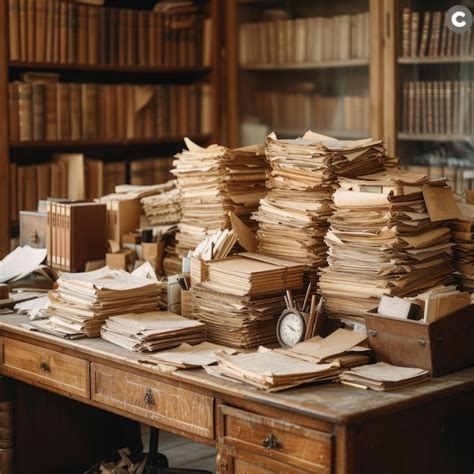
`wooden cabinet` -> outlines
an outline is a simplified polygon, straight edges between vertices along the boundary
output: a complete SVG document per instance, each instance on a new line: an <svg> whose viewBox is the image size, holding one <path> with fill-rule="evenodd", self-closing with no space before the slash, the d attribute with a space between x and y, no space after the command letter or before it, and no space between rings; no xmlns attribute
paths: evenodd
<svg viewBox="0 0 474 474"><path fill-rule="evenodd" d="M214 439L214 421L213 416L214 398L174 385L158 381L154 379L137 375L96 363L91 363L91 398L95 401L139 416L150 421L150 425L154 422L208 439Z"/></svg>
<svg viewBox="0 0 474 474"><path fill-rule="evenodd" d="M270 418L227 406L221 406L219 410L218 441L231 451L223 451L219 462L223 465L222 472L242 473L261 472L283 472L280 468L285 465L284 472L298 472L329 473L331 469L334 447L332 434L301 427L290 423ZM261 469L256 470L254 459L260 459ZM239 453L239 457L233 456L233 447ZM246 452L250 453L248 457L244 456ZM224 465L234 466L229 468Z"/></svg>
<svg viewBox="0 0 474 474"><path fill-rule="evenodd" d="M7 338L3 340L3 374L17 377L23 380L37 382L59 392L66 394L71 394L85 398L89 398L89 380L88 361L56 351L11 339Z"/></svg>

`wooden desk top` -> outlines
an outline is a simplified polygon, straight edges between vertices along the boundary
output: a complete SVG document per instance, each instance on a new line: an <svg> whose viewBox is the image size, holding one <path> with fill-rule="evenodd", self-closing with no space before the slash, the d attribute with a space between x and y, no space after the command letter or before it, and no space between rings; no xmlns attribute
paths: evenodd
<svg viewBox="0 0 474 474"><path fill-rule="evenodd" d="M355 422L375 417L381 413L394 412L417 404L444 397L451 394L474 389L474 367L450 375L434 379L406 389L394 392L377 392L347 387L336 383L326 383L312 384L278 393L268 393L244 384L231 382L208 375L203 369L181 370L171 373L165 373L157 369L141 365L138 361L142 355L131 352L99 338L92 339L68 340L24 329L20 324L29 321L26 316L15 314L0 316L0 336L10 337L75 355L80 355L92 361L100 362L106 361L156 379L171 380L189 386L197 387L210 393L233 397L335 423Z"/></svg>

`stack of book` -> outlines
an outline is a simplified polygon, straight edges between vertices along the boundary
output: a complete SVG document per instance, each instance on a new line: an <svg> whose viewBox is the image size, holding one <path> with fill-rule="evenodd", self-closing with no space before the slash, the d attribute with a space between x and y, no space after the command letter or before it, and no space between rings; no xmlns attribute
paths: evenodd
<svg viewBox="0 0 474 474"><path fill-rule="evenodd" d="M200 85L155 85L68 83L53 81L46 82L33 80L33 82L23 82L17 81L9 84L9 100L10 140L15 141L100 140L124 140L153 139L165 137L204 133L201 126L201 113L206 113L202 104L206 102Z"/></svg>
<svg viewBox="0 0 474 474"><path fill-rule="evenodd" d="M317 268L326 263L326 249L324 238L328 225L327 220L331 213L331 195L334 189L335 177L334 168L331 162L331 155L321 146L321 141L329 137L314 134L311 138L301 138L293 140L280 140L272 133L267 138L266 154L272 169L267 183L268 195L261 200L258 212L253 214L254 219L258 221L259 227L257 234L259 253L300 262L308 266L313 278L315 278Z"/></svg>
<svg viewBox="0 0 474 474"><path fill-rule="evenodd" d="M432 181L427 177L400 170L390 171L354 178L339 178L340 187L333 196L335 211L330 221L331 225L326 237L326 242L329 248L328 259L329 266L320 270L319 288L326 301L326 310L329 316L351 324L362 322L364 313L376 307L382 294L391 294L397 296L413 296L434 286L452 283L452 248L450 231L445 222L457 216L458 210L450 188L445 186L446 179Z"/></svg>
<svg viewBox="0 0 474 474"><path fill-rule="evenodd" d="M402 128L403 132L413 134L463 134L471 136L474 132L474 121L472 117L473 113L474 85L473 81L440 80L438 81L407 81L403 83L403 113Z"/></svg>
<svg viewBox="0 0 474 474"><path fill-rule="evenodd" d="M180 191L176 186L175 180L166 182L161 192L141 199L141 204L150 224L153 225L177 224L181 217L181 207L179 199L180 195Z"/></svg>
<svg viewBox="0 0 474 474"><path fill-rule="evenodd" d="M169 349L178 346L183 343L196 344L205 341L205 325L197 321L188 319L167 311L154 311L140 314L128 313L109 317L101 329L101 338L132 351L143 352L150 352Z"/></svg>
<svg viewBox="0 0 474 474"><path fill-rule="evenodd" d="M451 228L454 244L454 260L453 264L456 271L455 277L462 289L469 292L474 293L474 213L471 220L466 218L450 222L449 226ZM469 207L474 208L474 206Z"/></svg>
<svg viewBox="0 0 474 474"><path fill-rule="evenodd" d="M100 329L107 317L119 314L148 312L156 310L159 302L160 288L156 280L140 277L121 270L111 270L108 266L91 272L79 273L61 273L58 282L58 289L50 293L50 304L48 308L48 324L49 328L65 335L96 337L100 335Z"/></svg>
<svg viewBox="0 0 474 474"><path fill-rule="evenodd" d="M412 11L408 6L402 9L402 17L401 56L405 58L429 57L433 58L451 56L470 56L474 55L474 49L472 32L470 27L466 32L462 33L451 31L445 24L444 20L446 12L440 11L423 11L425 12Z"/></svg>
<svg viewBox="0 0 474 474"><path fill-rule="evenodd" d="M190 2L165 2L157 4L153 11L104 7L82 4L78 2L64 2L56 0L10 0L9 5L10 26L9 31L10 59L33 62L75 63L92 65L101 64L131 66L192 67L210 63L211 24L209 19L204 19L201 10Z"/></svg>
<svg viewBox="0 0 474 474"><path fill-rule="evenodd" d="M208 278L200 284L193 285L193 316L205 323L208 329L208 340L236 347L255 347L261 344L268 344L276 342L276 322L285 306L284 296L285 290L301 288L302 284L304 265L275 258L249 253L243 253L238 256L206 262Z"/></svg>
<svg viewBox="0 0 474 474"><path fill-rule="evenodd" d="M256 113L260 120L274 130L305 130L309 129L351 132L355 135L363 133L365 137L369 126L369 102L367 92L359 89L349 90L342 95L321 94L313 83L301 83L294 85L288 86L283 90L272 91L267 89L256 91L255 96L255 107Z"/></svg>
<svg viewBox="0 0 474 474"><path fill-rule="evenodd" d="M325 61L346 60L360 58L366 60L369 56L369 14L365 12L352 15L343 15L332 17L319 17L290 19L281 15L281 19L241 24L239 40L240 65L267 65L320 62Z"/></svg>

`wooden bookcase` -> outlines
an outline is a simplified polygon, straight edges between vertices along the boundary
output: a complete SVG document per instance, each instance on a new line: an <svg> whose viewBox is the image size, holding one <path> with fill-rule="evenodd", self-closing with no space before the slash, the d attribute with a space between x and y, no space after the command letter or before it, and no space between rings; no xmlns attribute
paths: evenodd
<svg viewBox="0 0 474 474"><path fill-rule="evenodd" d="M416 171L435 177L448 177L455 192L462 194L463 190L474 188L474 163L473 159L474 139L474 31L468 32L466 36L456 33L448 33L444 21L444 14L451 6L462 4L472 9L472 3L460 1L431 2L426 0L385 0L383 4L385 18L383 35L384 49L384 140L390 153L399 156L403 164L410 166Z"/></svg>
<svg viewBox="0 0 474 474"><path fill-rule="evenodd" d="M160 67L109 65L108 64L94 65L75 63L58 63L9 60L9 2L5 0L0 8L0 109L2 116L0 126L0 258L9 252L12 229L10 211L10 163L19 159L23 163L35 163L38 157L42 159L49 154L65 152L86 152L91 150L103 156L120 154L126 158L161 155L172 155L182 148L182 136L169 136L152 139L114 140L34 141L11 141L8 128L8 82L18 77L21 72L31 71L60 73L61 80L65 82L127 83L148 84L174 84L206 82L210 85L212 134L206 135L190 136L201 145L222 141L220 113L221 107L220 96L220 68L221 46L219 39L221 35L222 2L218 0L196 0L196 4L202 7L212 22L211 62L209 67ZM144 9L152 9L154 1L136 2L129 0L122 0L118 2L105 1L103 6L137 9L137 2Z"/></svg>
<svg viewBox="0 0 474 474"><path fill-rule="evenodd" d="M338 0L330 3L317 0L295 1L258 1L230 0L226 2L226 40L227 62L226 93L227 133L229 146L242 145L241 128L248 114L264 127L258 137L266 131L275 130L277 134L287 137L300 136L309 128L343 139L352 139L370 136L382 138L383 96L382 29L382 2L375 0L364 0L353 2ZM304 20L315 17L331 18L352 15L350 19L367 11L366 28L371 33L366 36L367 44L367 53L363 58L353 54L341 54L344 58L309 60L310 53L305 52L305 60L286 62L271 60L262 63L242 63L241 58L240 43L242 39L242 28L251 23L259 23L267 19L265 13L275 9L284 12L291 21ZM258 93L275 92L286 94L285 88L297 82L313 84L311 93L333 100L342 100L343 96L351 95L350 90L355 85L363 90L362 95L364 99L363 113L353 112L352 122L357 127L360 115L364 115L365 129L355 130L353 125L349 130L342 127L321 129L313 118L298 127L281 127L261 117L255 106L258 100ZM269 44L267 49L280 47L272 41L269 32L263 32L258 41L255 37L249 42L257 47L266 40ZM304 35L309 49L310 26L307 24ZM307 112L317 116L316 105L306 107ZM285 38L296 33L290 31ZM272 55L268 51L262 55Z"/></svg>

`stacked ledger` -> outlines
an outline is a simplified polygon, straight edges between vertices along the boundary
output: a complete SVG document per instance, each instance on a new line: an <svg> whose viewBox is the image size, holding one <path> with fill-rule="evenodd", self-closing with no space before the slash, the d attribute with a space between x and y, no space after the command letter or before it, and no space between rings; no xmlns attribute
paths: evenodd
<svg viewBox="0 0 474 474"><path fill-rule="evenodd" d="M300 288L302 284L304 265L255 254L244 253L234 257L208 262L208 280L193 286L193 301L194 317L207 325L207 339L216 343L245 348L256 347L260 344L270 344L276 342L276 321L285 307L284 290Z"/></svg>
<svg viewBox="0 0 474 474"><path fill-rule="evenodd" d="M50 329L70 335L96 337L100 335L100 329L107 317L121 313L137 313L155 310L159 303L160 288L157 282L152 279L139 277L121 270L113 270L108 267L90 272L78 273L60 273L57 290L50 293L50 304L47 311L49 316L48 324Z"/></svg>
<svg viewBox="0 0 474 474"><path fill-rule="evenodd" d="M163 186L156 194L142 198L141 203L148 220L151 225L177 224L181 217L181 208L179 199L180 193L176 186L176 180L166 182Z"/></svg>
<svg viewBox="0 0 474 474"><path fill-rule="evenodd" d="M382 294L391 294L397 296L413 296L434 286L452 283L451 271L452 245L450 241L450 232L444 219L453 218L449 211L440 216L435 203L440 201L448 210L451 190L445 186L445 180L431 181L428 177L399 170L373 174L354 179L339 178L340 187L333 196L335 211L330 221L331 226L326 238L329 249L328 258L328 267L321 269L319 285L320 292L326 299L326 310L329 317L340 318L347 323L362 322L364 313L376 307Z"/></svg>
<svg viewBox="0 0 474 474"><path fill-rule="evenodd" d="M454 275L460 287L464 290L474 293L474 220L466 219L464 218L450 223L450 227L452 231L453 240L455 244L454 251L454 267L456 271Z"/></svg>
<svg viewBox="0 0 474 474"><path fill-rule="evenodd" d="M205 325L197 321L191 320L167 311L154 311L140 314L127 313L109 317L101 329L101 337L106 340L131 351L144 352L150 352L168 349L178 346L183 343L197 344L205 341Z"/></svg>
<svg viewBox="0 0 474 474"><path fill-rule="evenodd" d="M185 256L189 250L193 249L209 235L219 230L230 228L229 211L233 212L245 222L249 222L249 215L258 207L258 202L264 192L264 186L266 163L259 147L247 147L242 149L230 150L222 146L214 145L204 148L197 145L185 137L185 142L188 149L176 155L172 172L177 178L178 187L181 193L182 216L177 237L177 249L179 257Z"/></svg>

